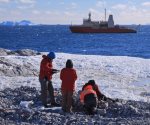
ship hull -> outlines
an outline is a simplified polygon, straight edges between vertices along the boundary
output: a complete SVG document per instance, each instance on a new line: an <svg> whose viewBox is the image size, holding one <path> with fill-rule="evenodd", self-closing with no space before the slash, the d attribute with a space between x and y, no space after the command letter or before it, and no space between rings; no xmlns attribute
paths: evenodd
<svg viewBox="0 0 150 125"><path fill-rule="evenodd" d="M72 33L136 33L136 30L127 28L123 27L125 28L116 27L112 28L94 28L82 26L71 26L69 27Z"/></svg>

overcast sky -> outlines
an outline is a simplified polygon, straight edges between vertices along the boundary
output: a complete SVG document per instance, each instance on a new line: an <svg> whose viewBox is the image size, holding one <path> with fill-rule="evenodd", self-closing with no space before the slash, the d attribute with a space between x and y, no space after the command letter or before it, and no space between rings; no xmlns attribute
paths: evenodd
<svg viewBox="0 0 150 125"><path fill-rule="evenodd" d="M43 24L72 24L78 24L82 23L83 18L87 18L88 17L88 13L91 12L92 16L92 20L104 20L104 10L106 7L107 11L107 18L109 14L113 14L114 18L115 24L150 24L150 0L0 0L0 22L8 20L10 21L14 21L29 20L34 23Z"/></svg>

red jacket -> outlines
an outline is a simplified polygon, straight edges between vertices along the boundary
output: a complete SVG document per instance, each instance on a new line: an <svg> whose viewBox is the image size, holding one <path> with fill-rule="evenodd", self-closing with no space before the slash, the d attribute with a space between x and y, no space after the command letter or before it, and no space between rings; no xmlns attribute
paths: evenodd
<svg viewBox="0 0 150 125"><path fill-rule="evenodd" d="M45 55L41 56L43 57L42 62L41 60L40 71L39 78L42 79L47 78L47 80L51 80L52 78L52 68L53 68L52 64L52 60Z"/></svg>
<svg viewBox="0 0 150 125"><path fill-rule="evenodd" d="M86 86L91 85L92 86L94 91L96 91L97 97L98 95L98 100L102 100L102 98L106 98L104 97L106 96L101 93L99 88L97 84L93 85L90 83L86 83L82 88L82 92Z"/></svg>
<svg viewBox="0 0 150 125"><path fill-rule="evenodd" d="M77 78L76 70L72 68L64 68L61 70L60 77L60 78L62 81L61 89L64 91L74 91L75 89L75 82Z"/></svg>
<svg viewBox="0 0 150 125"><path fill-rule="evenodd" d="M80 94L80 99L81 103L85 104L84 103L84 97L89 94L93 94L97 96L96 91L93 90L93 86L91 85L87 85L86 88L85 86L83 90Z"/></svg>

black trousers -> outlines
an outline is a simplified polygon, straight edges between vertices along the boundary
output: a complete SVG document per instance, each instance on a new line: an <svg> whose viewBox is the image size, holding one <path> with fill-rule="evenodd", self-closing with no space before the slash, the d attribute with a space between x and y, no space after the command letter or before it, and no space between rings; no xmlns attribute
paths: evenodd
<svg viewBox="0 0 150 125"><path fill-rule="evenodd" d="M95 113L97 108L98 102L97 96L94 94L87 94L89 95L85 95L84 100L84 108L86 113L87 111L87 114L92 115Z"/></svg>
<svg viewBox="0 0 150 125"><path fill-rule="evenodd" d="M47 105L48 101L47 103L48 95L49 93L50 98L50 102L53 103L55 103L54 94L54 89L52 83L53 82L45 79L40 80L42 79L38 80L40 81L41 87L41 100L43 104L43 105Z"/></svg>

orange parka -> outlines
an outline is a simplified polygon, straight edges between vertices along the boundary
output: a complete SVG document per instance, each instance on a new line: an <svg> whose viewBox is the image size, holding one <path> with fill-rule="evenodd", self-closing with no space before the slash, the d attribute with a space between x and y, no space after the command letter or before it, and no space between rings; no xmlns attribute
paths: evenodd
<svg viewBox="0 0 150 125"><path fill-rule="evenodd" d="M94 91L92 85L87 85L80 94L80 100L83 105L84 103L84 97L89 94L93 94L92 93L96 95L97 97L96 91Z"/></svg>
<svg viewBox="0 0 150 125"><path fill-rule="evenodd" d="M70 91L71 92L75 90L75 82L77 78L76 70L72 68L64 68L61 70L60 77L60 78L62 81L61 87L62 91Z"/></svg>
<svg viewBox="0 0 150 125"><path fill-rule="evenodd" d="M46 78L47 80L51 80L52 78L52 71L53 67L52 64L52 60L45 55L42 56L43 58L41 62L40 69L39 79L43 79Z"/></svg>

